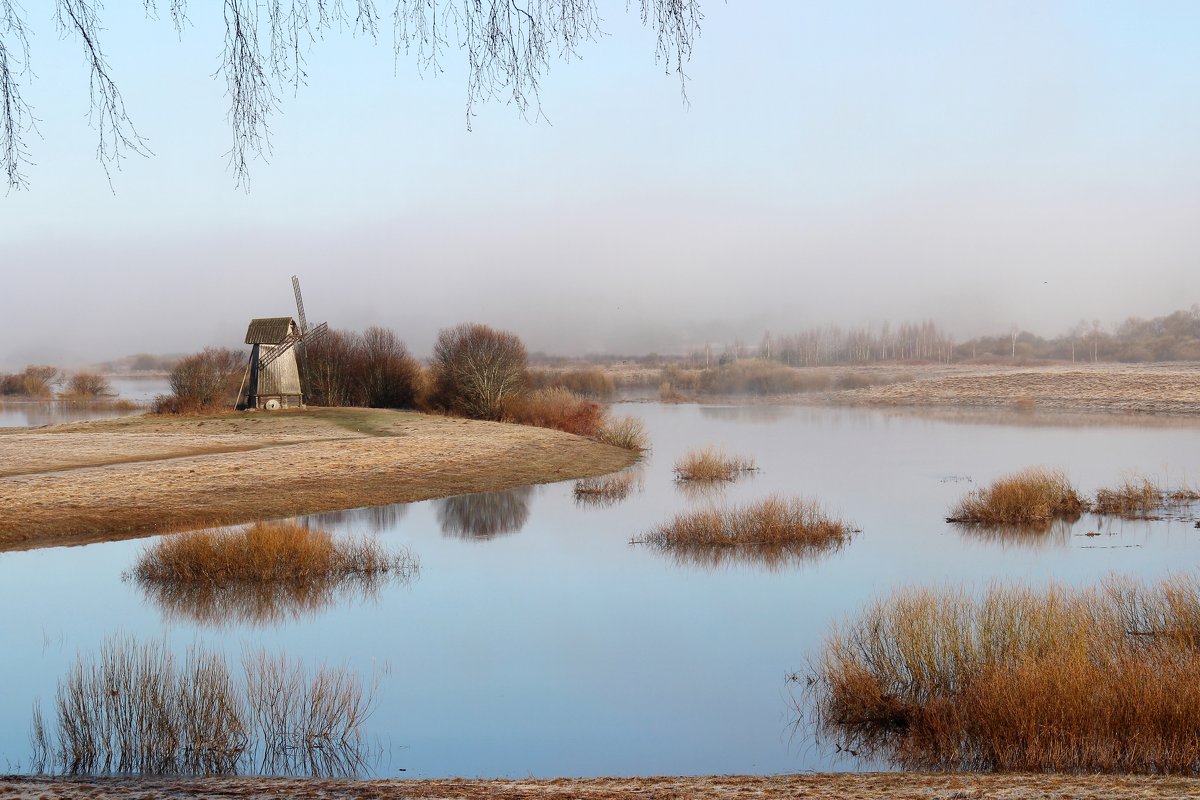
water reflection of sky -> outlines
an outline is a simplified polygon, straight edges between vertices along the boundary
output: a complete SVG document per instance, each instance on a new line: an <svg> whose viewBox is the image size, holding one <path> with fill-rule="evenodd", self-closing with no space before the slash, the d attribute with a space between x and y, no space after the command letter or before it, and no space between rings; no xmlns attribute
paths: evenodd
<svg viewBox="0 0 1200 800"><path fill-rule="evenodd" d="M0 399L0 427L37 427L93 419L106 419L142 412L137 410L107 408L103 405L84 402L50 401L28 401L5 397ZM117 398L144 405L148 403L158 395L170 392L166 378L113 377L109 379Z"/></svg>
<svg viewBox="0 0 1200 800"><path fill-rule="evenodd" d="M121 577L145 543L136 541L0 555L0 639L6 646L0 713L0 767L16 767L24 758L31 698L52 701L55 682L80 648L89 649L117 629L164 637L179 649L198 639L238 656L243 643L260 643L312 661L342 662L368 673L379 662L391 666L371 728L391 755L380 774L489 776L779 772L864 766L834 758L791 729L789 674L803 669L830 623L897 585L994 580L1090 582L1112 571L1151 576L1196 566L1200 536L1190 520L1101 520L1091 515L1028 539L962 531L942 521L948 508L975 484L1032 464L1063 468L1086 493L1135 470L1176 479L1200 477L1200 427L980 424L862 410L634 405L624 409L645 417L655 445L644 468L644 489L611 506L579 506L570 482L524 489L501 497L456 499L324 515L315 521L339 531L374 532L387 544L410 547L422 562L419 581L383 588L375 598L351 598L273 626L228 625L219 631L163 612ZM683 451L706 443L755 458L762 471L724 488L715 502L746 502L773 492L813 496L864 531L838 552L783 568L735 560L713 565L674 559L628 542L672 514L714 500L678 491L670 467Z"/></svg>

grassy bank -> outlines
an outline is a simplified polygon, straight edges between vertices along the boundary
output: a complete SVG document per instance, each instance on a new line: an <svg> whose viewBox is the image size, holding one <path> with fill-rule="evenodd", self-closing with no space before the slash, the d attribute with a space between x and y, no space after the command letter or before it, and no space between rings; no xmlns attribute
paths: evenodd
<svg viewBox="0 0 1200 800"><path fill-rule="evenodd" d="M0 434L0 550L79 543L357 507L506 489L522 485L588 477L618 471L636 460L636 453L553 430L376 409L313 409L300 412L244 413L179 417L132 417L31 430L9 429Z"/></svg>

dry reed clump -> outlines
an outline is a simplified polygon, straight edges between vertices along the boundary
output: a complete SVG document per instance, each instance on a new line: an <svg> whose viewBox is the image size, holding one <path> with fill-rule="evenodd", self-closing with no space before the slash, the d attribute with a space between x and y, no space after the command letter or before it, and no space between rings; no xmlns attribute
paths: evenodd
<svg viewBox="0 0 1200 800"><path fill-rule="evenodd" d="M505 404L503 419L507 422L554 429L591 438L598 437L604 421L605 411L600 405L564 388L557 387L539 389L516 397Z"/></svg>
<svg viewBox="0 0 1200 800"><path fill-rule="evenodd" d="M1086 504L1061 471L1042 468L1030 468L994 481L991 485L973 490L951 511L948 522L989 525L1047 525L1053 519L1063 517L1078 517L1086 508Z"/></svg>
<svg viewBox="0 0 1200 800"><path fill-rule="evenodd" d="M785 548L804 553L822 552L843 545L857 530L840 519L827 515L815 500L771 496L763 500L740 507L703 509L684 512L634 542L654 545L666 550L726 548Z"/></svg>
<svg viewBox="0 0 1200 800"><path fill-rule="evenodd" d="M643 421L638 417L630 415L606 418L597 436L599 441L621 448L639 452L650 450L650 440Z"/></svg>
<svg viewBox="0 0 1200 800"><path fill-rule="evenodd" d="M334 539L327 531L313 530L300 525L280 523L257 523L247 528L188 532L164 536L143 551L130 575L140 583L243 582L265 583L394 573L401 577L410 577L420 569L416 558L408 552L390 553L375 541L367 538Z"/></svg>
<svg viewBox="0 0 1200 800"><path fill-rule="evenodd" d="M1200 500L1200 492L1183 485L1174 489L1167 489L1157 482L1145 476L1134 476L1127 478L1115 488L1104 488L1097 491L1091 509L1097 513L1127 517L1144 517L1170 506L1186 505Z"/></svg>
<svg viewBox="0 0 1200 800"><path fill-rule="evenodd" d="M757 469L753 459L729 454L711 445L700 449L690 451L676 462L674 469L677 481L734 481L743 474Z"/></svg>
<svg viewBox="0 0 1200 800"><path fill-rule="evenodd" d="M886 759L907 770L959 770L1197 773L1200 763L1200 580L1190 576L1168 578L1152 585L1116 577L1095 588L993 586L978 596L961 589L907 589L869 606L854 619L836 627L826 639L809 684L818 734L861 756Z"/></svg>
<svg viewBox="0 0 1200 800"><path fill-rule="evenodd" d="M582 396L594 399L605 400L611 398L616 393L616 383L612 375L597 366L588 368L557 370L545 369L530 369L527 378L528 385L532 388L561 388Z"/></svg>
<svg viewBox="0 0 1200 800"><path fill-rule="evenodd" d="M1161 487L1147 477L1140 476L1127 478L1117 488L1101 488L1096 493L1092 508L1095 513L1125 516L1144 515L1162 506L1164 502L1165 493Z"/></svg>
<svg viewBox="0 0 1200 800"><path fill-rule="evenodd" d="M574 484L573 492L576 503L597 506L612 505L625 499L636 490L642 490L644 477L641 469L631 469L609 475L579 480Z"/></svg>
<svg viewBox="0 0 1200 800"><path fill-rule="evenodd" d="M316 776L355 775L364 764L365 747L360 728L373 711L379 676L368 687L348 669L324 667L309 675L302 662L251 650L243 656L244 681L236 681L224 655L193 644L181 661L161 642L141 642L130 635L107 638L95 656L80 655L68 673L59 681L55 703L55 726L49 731L36 704L30 733L38 772L51 765L71 774L110 772L153 774L232 774L254 767L269 773L297 773Z"/></svg>

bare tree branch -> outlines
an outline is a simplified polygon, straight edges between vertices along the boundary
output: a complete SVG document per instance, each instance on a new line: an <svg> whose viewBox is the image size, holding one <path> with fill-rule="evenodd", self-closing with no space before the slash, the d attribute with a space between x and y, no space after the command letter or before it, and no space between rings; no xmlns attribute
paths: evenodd
<svg viewBox="0 0 1200 800"><path fill-rule="evenodd" d="M28 181L22 166L32 164L22 138L23 133L32 130L36 131L36 121L31 108L23 98L17 77L31 77L28 33L23 17L23 9L12 0L0 0L0 165L3 169L7 191L28 187Z"/></svg>
<svg viewBox="0 0 1200 800"><path fill-rule="evenodd" d="M183 29L188 22L187 9L187 0L169 0L169 13L174 27L178 35L182 37ZM159 19L157 0L143 0L144 7L146 16L155 20Z"/></svg>
<svg viewBox="0 0 1200 800"><path fill-rule="evenodd" d="M476 105L503 96L526 117L533 109L540 116L539 82L548 73L552 57L569 60L583 41L595 39L601 32L596 0L463 0L461 8L451 0L397 0L393 14L396 55L415 53L419 70L441 71L440 62L452 32L457 46L465 55L468 67L466 117L469 130Z"/></svg>
<svg viewBox="0 0 1200 800"><path fill-rule="evenodd" d="M685 103L687 102L685 64L690 61L694 43L701 33L701 23L704 17L700 5L700 0L641 0L641 20L656 33L656 62L665 64L668 71L676 72L680 81L680 90Z"/></svg>
<svg viewBox="0 0 1200 800"><path fill-rule="evenodd" d="M540 87L554 60L568 61L578 56L581 45L602 35L598 0L396 0L392 11L394 57L414 56L419 73L442 71L442 60L451 44L466 58L466 123L469 131L478 104L500 99L526 117L541 117ZM318 40L334 30L378 38L380 15L375 0L356 0L348 10L346 0L221 0L226 31L218 75L226 82L232 143L226 157L238 185L248 189L250 161L271 154L270 118L279 108L278 93L288 86L294 95L307 80L306 57ZM146 143L132 124L100 43L102 0L56 0L56 23L63 36L71 34L81 42L90 73L90 122L99 134L97 156L111 182L110 168L131 153L151 155ZM0 160L9 190L27 185L23 167L31 163L22 137L36 128L36 120L21 94L20 76L29 76L29 36L18 0L0 0ZM703 19L700 0L639 0L641 21L656 33L655 60L678 75L685 103L688 62ZM162 0L180 37L188 23L188 0ZM160 0L141 0L147 16L158 19Z"/></svg>
<svg viewBox="0 0 1200 800"><path fill-rule="evenodd" d="M230 103L229 120L232 128L233 142L228 154L229 163L238 185L249 190L249 159L255 156L265 158L270 151L269 118L278 105L259 44L259 5L257 0L224 0L224 13L226 25L226 39L220 72L225 78Z"/></svg>
<svg viewBox="0 0 1200 800"><path fill-rule="evenodd" d="M111 184L110 166L120 167L120 163L130 152L145 156L152 155L145 140L138 134L125 108L122 96L110 73L110 68L99 40L102 29L96 10L101 7L99 0L57 0L55 19L61 34L65 36L73 34L81 43L85 60L90 70L89 94L90 98L89 122L98 132L97 156Z"/></svg>

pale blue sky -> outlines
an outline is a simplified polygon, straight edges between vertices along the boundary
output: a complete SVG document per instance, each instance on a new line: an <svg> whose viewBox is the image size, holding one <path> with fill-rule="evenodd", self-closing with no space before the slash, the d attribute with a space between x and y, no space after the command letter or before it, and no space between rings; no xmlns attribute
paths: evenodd
<svg viewBox="0 0 1200 800"><path fill-rule="evenodd" d="M1200 2L704 2L707 18L690 67L690 108L680 102L678 82L653 61L653 39L619 0L600 0L610 36L583 49L580 61L555 65L541 95L550 123L529 124L503 103L483 106L468 133L464 123L465 74L450 54L445 74L420 78L412 61L393 63L389 33L377 44L343 35L318 43L309 60L310 85L283 101L270 162L254 166L251 195L237 190L223 160L229 142L222 83L215 80L222 35L220 16L192 2L193 25L179 42L168 22L146 21L136 3L109 4L104 42L131 115L156 156L128 160L108 188L86 120L87 80L77 46L54 32L51 0L26 0L37 79L25 88L43 135L31 139L30 189L0 198L0 368L45 358L72 364L139 351L177 351L238 342L249 317L290 313L290 274L301 274L311 315L339 327L393 326L420 354L443 326L474 319L514 330L535 350L674 350L706 340L836 322L851 324L932 317L963 337L1016 324L1050 334L1081 319L1159 315L1200 299Z"/></svg>

